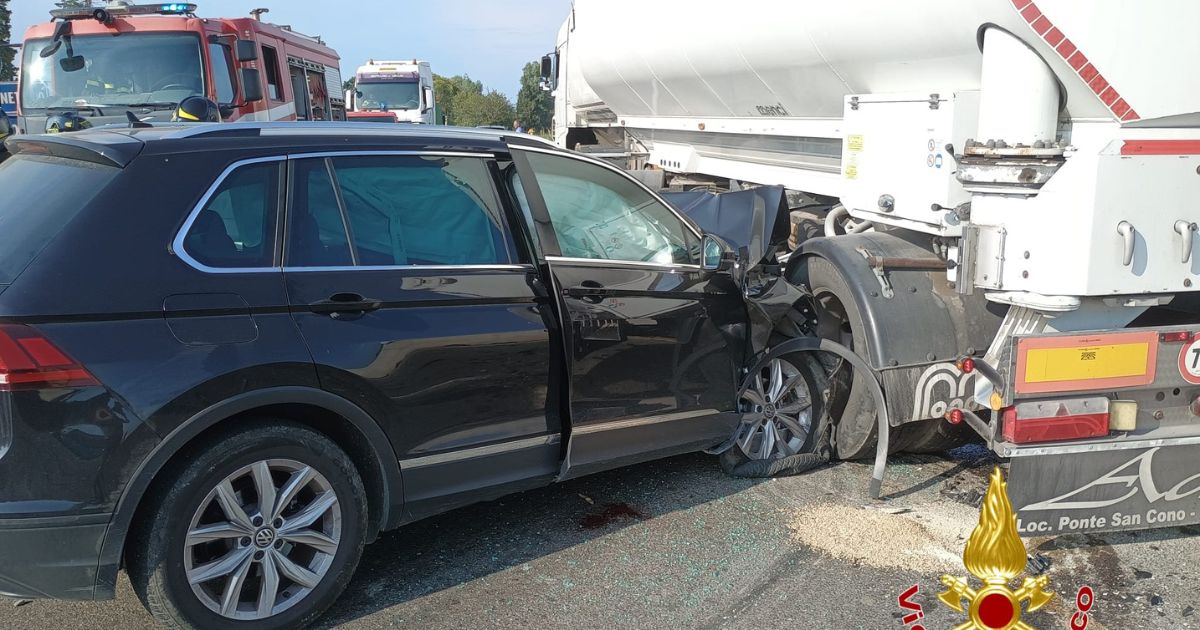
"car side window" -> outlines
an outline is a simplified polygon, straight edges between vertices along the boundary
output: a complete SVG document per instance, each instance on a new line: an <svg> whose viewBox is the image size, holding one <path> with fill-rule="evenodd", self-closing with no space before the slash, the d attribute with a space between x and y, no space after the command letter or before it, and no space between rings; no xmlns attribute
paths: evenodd
<svg viewBox="0 0 1200 630"><path fill-rule="evenodd" d="M287 267L326 267L349 266L354 265L345 225L345 220L338 201L327 159L305 159L294 161L292 173L293 190L286 261Z"/></svg>
<svg viewBox="0 0 1200 630"><path fill-rule="evenodd" d="M322 235L339 230L332 213L340 206L343 229L349 231L353 264L366 267L469 265L508 264L512 259L494 182L485 161L480 158L428 156L351 156L308 161L331 165L337 195L325 195L324 188L307 190L309 208ZM298 229L293 227L292 250L288 266L320 266L335 263L322 263L311 259L303 263L295 257L304 249L296 242ZM324 220L316 216L318 204L329 217ZM323 196L320 200L310 197L318 193Z"/></svg>
<svg viewBox="0 0 1200 630"><path fill-rule="evenodd" d="M235 99L235 91L232 67L230 63L230 52L227 46L210 42L209 49L213 70L213 75L217 88L218 103L223 104L233 103Z"/></svg>
<svg viewBox="0 0 1200 630"><path fill-rule="evenodd" d="M224 179L195 217L184 239L183 248L196 261L206 266L216 268L266 268L274 265L275 223L279 202L279 162L247 164L237 168Z"/></svg>
<svg viewBox="0 0 1200 630"><path fill-rule="evenodd" d="M564 257L669 264L698 264L700 239L682 219L643 188L622 174L585 161L540 153L528 152L528 159L546 204L561 253Z"/></svg>

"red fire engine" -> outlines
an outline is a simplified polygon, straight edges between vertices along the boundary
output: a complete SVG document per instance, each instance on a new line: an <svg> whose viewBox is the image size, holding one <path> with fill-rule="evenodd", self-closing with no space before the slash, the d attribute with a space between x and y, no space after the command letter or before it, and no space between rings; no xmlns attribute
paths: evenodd
<svg viewBox="0 0 1200 630"><path fill-rule="evenodd" d="M84 117L93 125L128 121L129 113L141 120L168 120L178 102L189 96L204 95L220 105L223 120L341 120L346 116L338 54L320 39L260 20L263 9L246 18L197 18L195 3L132 4L115 0L102 7L51 10L52 20L29 28L25 33L18 102L18 128L31 134L44 132L47 118L66 114Z"/></svg>

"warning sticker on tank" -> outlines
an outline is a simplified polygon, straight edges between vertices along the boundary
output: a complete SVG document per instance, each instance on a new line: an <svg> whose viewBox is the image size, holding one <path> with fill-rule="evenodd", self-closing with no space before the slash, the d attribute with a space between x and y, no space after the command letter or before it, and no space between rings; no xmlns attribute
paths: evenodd
<svg viewBox="0 0 1200 630"><path fill-rule="evenodd" d="M864 145L864 136L856 134L857 135L849 135L847 139L848 149L851 152L862 152Z"/></svg>
<svg viewBox="0 0 1200 630"><path fill-rule="evenodd" d="M845 171L845 177L852 180L857 179L858 175L858 169L857 164L851 162L846 166Z"/></svg>

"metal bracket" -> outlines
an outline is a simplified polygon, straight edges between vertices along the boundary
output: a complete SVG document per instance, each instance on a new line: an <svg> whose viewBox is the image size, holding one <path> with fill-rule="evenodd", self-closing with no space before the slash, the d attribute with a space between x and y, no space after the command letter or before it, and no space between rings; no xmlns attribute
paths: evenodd
<svg viewBox="0 0 1200 630"><path fill-rule="evenodd" d="M879 257L875 256L864 247L859 247L855 249L867 262L880 285L882 294L886 299L890 299L894 297L894 291L887 274L886 268L881 264L876 264L872 261L878 261Z"/></svg>
<svg viewBox="0 0 1200 630"><path fill-rule="evenodd" d="M938 110L940 106L940 94L936 93L931 93L929 100L929 108L932 110Z"/></svg>
<svg viewBox="0 0 1200 630"><path fill-rule="evenodd" d="M849 101L850 107L853 110L857 111L859 108L859 96L852 96Z"/></svg>

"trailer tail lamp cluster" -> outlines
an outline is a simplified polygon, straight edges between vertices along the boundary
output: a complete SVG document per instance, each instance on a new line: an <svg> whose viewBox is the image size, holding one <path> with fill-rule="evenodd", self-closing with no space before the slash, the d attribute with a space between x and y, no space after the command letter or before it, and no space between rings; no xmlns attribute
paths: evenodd
<svg viewBox="0 0 1200 630"><path fill-rule="evenodd" d="M1002 410L1004 440L1016 444L1026 443L1064 441L1106 436L1109 432L1110 412L1110 401L1105 397L1091 397L1082 399L1052 400L1033 402L1022 402Z"/></svg>
<svg viewBox="0 0 1200 630"><path fill-rule="evenodd" d="M91 373L56 347L47 339L27 325L0 325L0 391L93 386L99 384Z"/></svg>
<svg viewBox="0 0 1200 630"><path fill-rule="evenodd" d="M1159 338L1161 343L1186 343L1193 340L1193 334L1187 331L1178 331L1174 332L1161 333Z"/></svg>

